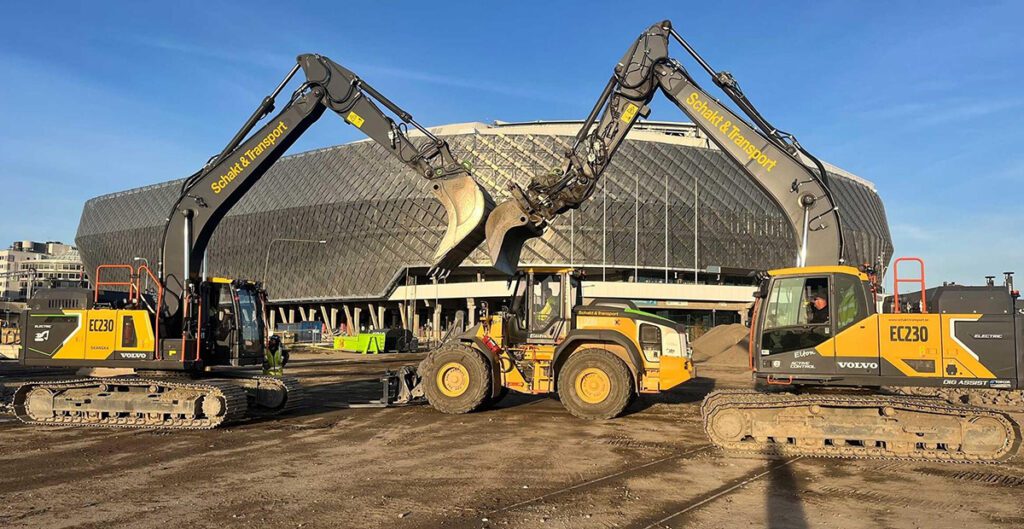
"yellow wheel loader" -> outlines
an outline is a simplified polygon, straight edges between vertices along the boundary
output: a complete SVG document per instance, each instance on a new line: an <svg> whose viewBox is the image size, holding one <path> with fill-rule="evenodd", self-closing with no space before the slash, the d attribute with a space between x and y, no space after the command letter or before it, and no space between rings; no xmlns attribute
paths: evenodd
<svg viewBox="0 0 1024 529"><path fill-rule="evenodd" d="M608 419L620 415L638 393L655 393L669 389L694 378L694 370L687 338L681 326L670 320L639 310L631 301L596 299L584 304L580 276L571 269L534 268L518 272L513 278L511 306L492 313L484 307L479 323L457 338L429 353L418 369L422 392L434 408L445 413L467 413L493 404L509 391L537 395L557 393L564 406L575 416L587 419Z"/></svg>

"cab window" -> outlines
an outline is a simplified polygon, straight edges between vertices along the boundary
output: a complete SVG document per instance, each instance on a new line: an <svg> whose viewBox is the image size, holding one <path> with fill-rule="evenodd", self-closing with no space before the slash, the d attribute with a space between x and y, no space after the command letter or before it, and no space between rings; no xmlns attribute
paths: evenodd
<svg viewBox="0 0 1024 529"><path fill-rule="evenodd" d="M253 292L244 289L240 289L236 292L238 296L239 316L242 334L242 338L247 344L258 342L261 338L261 331L259 327L259 309Z"/></svg>
<svg viewBox="0 0 1024 529"><path fill-rule="evenodd" d="M858 279L851 276L836 274L835 279L836 323L837 332L841 331L868 316L868 309L866 300L864 296L863 284Z"/></svg>
<svg viewBox="0 0 1024 529"><path fill-rule="evenodd" d="M827 340L831 334L831 308L829 304L829 281L827 277L797 277L777 279L773 282L769 293L762 330L762 347L768 354L812 348Z"/></svg>
<svg viewBox="0 0 1024 529"><path fill-rule="evenodd" d="M542 331L547 329L555 322L561 320L561 283L559 275L535 276L532 286L531 296L532 300L531 315L531 329L535 331Z"/></svg>

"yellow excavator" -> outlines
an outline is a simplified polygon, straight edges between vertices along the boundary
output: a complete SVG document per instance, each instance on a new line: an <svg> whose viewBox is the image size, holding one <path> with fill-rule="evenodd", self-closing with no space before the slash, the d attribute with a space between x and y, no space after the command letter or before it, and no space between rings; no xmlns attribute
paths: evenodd
<svg viewBox="0 0 1024 529"><path fill-rule="evenodd" d="M102 369L108 375L28 382L16 388L13 405L19 419L32 424L165 428L170 429L211 428L247 417L250 412L275 413L300 405L301 395L297 382L289 377L252 376L237 368L262 365L267 358L278 356L267 333L265 293L259 283L206 276L203 263L211 237L222 219L299 137L329 109L354 126L425 179L448 214L447 227L432 261L434 274L443 275L463 261L483 240L485 219L495 203L475 181L467 166L455 158L448 145L351 71L325 57L305 53L224 148L200 170L184 180L164 226L159 263L155 272L147 265L100 265L94 273L94 289L58 288L37 292L20 320L24 335L19 357L22 365ZM274 109L276 99L300 69L306 77L278 113L256 128ZM414 143L405 132L412 125L426 138ZM383 113L378 104L391 111L398 121Z"/></svg>
<svg viewBox="0 0 1024 529"><path fill-rule="evenodd" d="M1013 456L1020 444L1020 426L996 404L1021 412L1024 401L1024 323L1012 281L1005 286L924 288L923 262L918 278L919 293L901 296L879 310L875 299L881 291L873 263L846 247L841 217L825 166L791 136L770 124L745 96L731 74L714 70L673 28L667 20L645 30L623 56L567 154L569 162L561 173L533 179L527 187L512 186L513 198L497 206L485 226L492 260L499 269L514 270L522 244L542 233L549 219L583 204L624 137L659 91L684 112L784 213L796 235L793 246L796 267L766 272L757 292L752 321L750 366L761 389L712 392L702 404L706 432L716 445L733 450L850 457L893 457L922 460L963 461L1002 461ZM742 118L702 89L683 65L668 54L670 38L680 44L748 119Z"/></svg>

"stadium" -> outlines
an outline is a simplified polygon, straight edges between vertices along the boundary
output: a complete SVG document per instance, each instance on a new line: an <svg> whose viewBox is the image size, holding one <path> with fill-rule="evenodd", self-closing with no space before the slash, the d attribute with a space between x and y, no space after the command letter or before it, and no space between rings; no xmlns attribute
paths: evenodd
<svg viewBox="0 0 1024 529"><path fill-rule="evenodd" d="M497 304L509 293L505 278L490 268L481 246L456 273L437 284L424 275L445 226L444 210L429 193L428 183L368 140L283 157L230 212L214 236L207 258L208 275L255 279L266 284L274 322L320 321L332 328L407 327L436 337L453 323L471 323L481 301ZM591 199L584 206L557 219L542 238L531 241L522 254L522 266L566 265L585 271L584 296L629 299L649 310L689 324L703 326L742 321L750 301L755 272L794 264L796 238L779 209L692 124L643 121L633 129L608 168ZM499 202L508 197L507 186L562 167L562 153L570 146L580 122L498 123L451 124L430 130L449 141L455 154L472 166L474 174ZM178 180L92 198L85 204L76 238L87 271L105 263L123 263L143 258L156 265L162 225L181 184ZM888 264L893 249L883 204L872 182L828 164L834 193L844 221L847 262Z"/></svg>

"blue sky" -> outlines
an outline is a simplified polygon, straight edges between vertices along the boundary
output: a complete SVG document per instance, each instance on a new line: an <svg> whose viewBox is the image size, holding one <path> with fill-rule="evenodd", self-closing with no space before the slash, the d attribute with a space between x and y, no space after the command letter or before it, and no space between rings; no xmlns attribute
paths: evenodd
<svg viewBox="0 0 1024 529"><path fill-rule="evenodd" d="M319 2L165 2L7 2L0 18L0 99L7 126L0 128L0 180L13 194L4 200L0 239L73 240L83 202L93 196L189 175L221 147L303 51L322 53L353 69L427 125L469 121L565 119L584 118L625 47L647 26L666 17L717 68L732 71L762 112L818 156L875 182L886 205L897 254L920 256L928 261L930 284L946 280L978 284L984 275L1024 269L1024 214L1020 207L1024 178L1024 38L1020 29L1024 6L1021 2L581 2ZM327 116L291 149L291 153L360 139L352 129ZM684 115L664 101L655 103L651 119L684 120Z"/></svg>

